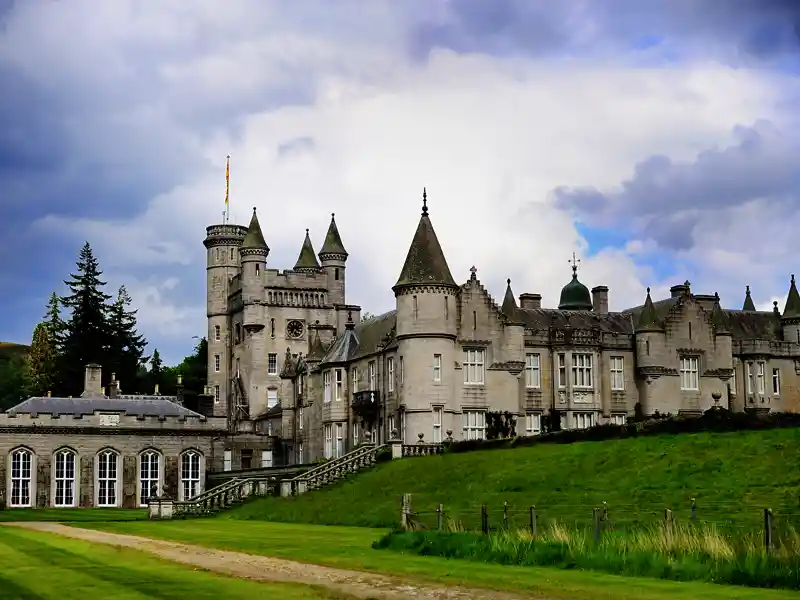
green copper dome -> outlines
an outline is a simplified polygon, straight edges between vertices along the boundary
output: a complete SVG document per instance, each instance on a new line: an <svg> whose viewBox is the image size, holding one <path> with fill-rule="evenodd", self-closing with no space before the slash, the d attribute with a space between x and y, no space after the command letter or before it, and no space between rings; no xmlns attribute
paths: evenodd
<svg viewBox="0 0 800 600"><path fill-rule="evenodd" d="M593 303L589 289L578 280L577 275L577 267L573 265L573 270L572 279L561 291L559 306L559 310L593 310Z"/></svg>

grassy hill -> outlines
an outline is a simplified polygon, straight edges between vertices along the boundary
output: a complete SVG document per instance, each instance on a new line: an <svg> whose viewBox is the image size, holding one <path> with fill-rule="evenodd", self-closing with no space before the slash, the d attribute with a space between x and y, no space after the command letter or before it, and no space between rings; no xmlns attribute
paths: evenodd
<svg viewBox="0 0 800 600"><path fill-rule="evenodd" d="M0 342L0 360L10 360L17 357L24 357L29 353L30 347L26 345L9 342Z"/></svg>
<svg viewBox="0 0 800 600"><path fill-rule="evenodd" d="M382 465L323 490L291 498L267 498L254 500L224 514L224 518L267 520L355 526L390 527L399 523L402 494L411 493L414 513L428 526L436 525L436 507L442 502L446 515L470 528L479 528L481 503L489 506L491 527L502 523L503 503L507 502L510 525L527 525L530 505L535 505L540 520L556 519L567 523L590 524L592 509L606 502L610 521L622 524L663 518L665 508L671 509L676 520L691 518L691 498L696 498L698 520L751 528L762 523L764 507L773 508L776 521L800 518L800 428L715 434L681 434L561 445L552 444L397 460Z"/></svg>

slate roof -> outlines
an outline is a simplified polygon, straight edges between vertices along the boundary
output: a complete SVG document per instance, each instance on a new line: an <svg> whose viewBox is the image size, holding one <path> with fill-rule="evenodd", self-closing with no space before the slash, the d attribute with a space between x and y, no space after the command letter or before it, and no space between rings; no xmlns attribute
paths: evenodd
<svg viewBox="0 0 800 600"><path fill-rule="evenodd" d="M605 314L600 314L585 310L530 309L524 308L518 308L517 313L522 319L526 327L532 329L563 328L568 325L575 329L591 329L596 327L605 332L612 333L628 334L633 333L633 322L630 314L609 312Z"/></svg>
<svg viewBox="0 0 800 600"><path fill-rule="evenodd" d="M120 398L108 398L100 396L92 397L61 398L57 397L32 397L8 409L6 413L28 414L77 415L92 415L95 411L104 412L115 412L133 416L150 416L179 417L183 416L202 417L200 414L182 406L169 397L155 396L131 396Z"/></svg>
<svg viewBox="0 0 800 600"><path fill-rule="evenodd" d="M335 220L335 214L331 213L331 221L322 247L319 253L319 257L324 260L324 256L330 254L340 254L345 256L349 256L343 245Z"/></svg>
<svg viewBox="0 0 800 600"><path fill-rule="evenodd" d="M378 352L378 347L381 343L385 343L384 350L393 349L396 345L394 335L396 324L396 311L390 311L383 314L358 323L351 329L346 329L333 343L322 361L324 363L338 363L352 361Z"/></svg>
<svg viewBox="0 0 800 600"><path fill-rule="evenodd" d="M256 214L256 209L254 206L253 213L247 232L241 245L241 249L264 249L268 251L269 249L266 242Z"/></svg>
<svg viewBox="0 0 800 600"><path fill-rule="evenodd" d="M408 285L417 285L435 284L451 286L457 288L434 229L428 214L426 193L423 193L423 210L419 223L409 248L406 259L396 284L395 288Z"/></svg>
<svg viewBox="0 0 800 600"><path fill-rule="evenodd" d="M794 273L791 276L790 288L787 297L783 314L783 317L788 318L796 318L800 317L800 295L796 286Z"/></svg>
<svg viewBox="0 0 800 600"><path fill-rule="evenodd" d="M320 270L320 265L315 254L310 238L308 229L306 229L305 238L299 255L294 268L295 271L310 270Z"/></svg>

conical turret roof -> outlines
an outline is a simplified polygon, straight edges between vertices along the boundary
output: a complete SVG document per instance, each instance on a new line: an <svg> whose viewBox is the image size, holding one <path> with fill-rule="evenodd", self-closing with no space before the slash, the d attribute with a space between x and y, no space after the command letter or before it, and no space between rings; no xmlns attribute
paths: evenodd
<svg viewBox="0 0 800 600"><path fill-rule="evenodd" d="M458 287L453 278L441 247L428 214L426 190L423 190L423 208L421 217L407 254L405 262L394 289L411 285L442 285L454 287Z"/></svg>
<svg viewBox="0 0 800 600"><path fill-rule="evenodd" d="M746 292L745 298L742 310L745 311L756 311L756 308L752 299L749 285L746 285Z"/></svg>
<svg viewBox="0 0 800 600"><path fill-rule="evenodd" d="M522 321L516 301L515 297L511 288L511 281L510 277L507 281L507 286L502 305L501 310L510 323L522 323Z"/></svg>
<svg viewBox="0 0 800 600"><path fill-rule="evenodd" d="M659 321L650 293L651 291L648 286L646 299L641 313L635 327L635 332L658 331L662 331L662 327Z"/></svg>
<svg viewBox="0 0 800 600"><path fill-rule="evenodd" d="M253 208L253 214L248 229L241 246L241 249L262 249L268 251L270 250L265 240L256 212L256 207Z"/></svg>
<svg viewBox="0 0 800 600"><path fill-rule="evenodd" d="M794 273L791 276L790 287L782 317L785 318L800 318L800 295L796 286Z"/></svg>
<svg viewBox="0 0 800 600"><path fill-rule="evenodd" d="M309 234L309 229L306 229L305 238L301 250L294 268L295 271L306 271L319 270L320 266L312 245Z"/></svg>
<svg viewBox="0 0 800 600"><path fill-rule="evenodd" d="M319 253L319 257L321 260L325 260L325 256L335 254L349 256L343 245L335 220L335 214L331 212L331 221L322 247Z"/></svg>

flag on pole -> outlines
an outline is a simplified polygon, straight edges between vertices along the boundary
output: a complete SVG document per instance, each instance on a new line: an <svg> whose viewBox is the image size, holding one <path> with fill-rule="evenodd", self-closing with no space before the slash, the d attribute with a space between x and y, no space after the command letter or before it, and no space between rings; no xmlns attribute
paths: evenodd
<svg viewBox="0 0 800 600"><path fill-rule="evenodd" d="M226 162L226 171L225 175L226 179L226 184L225 203L226 207L229 203L229 173L230 157L228 154Z"/></svg>

